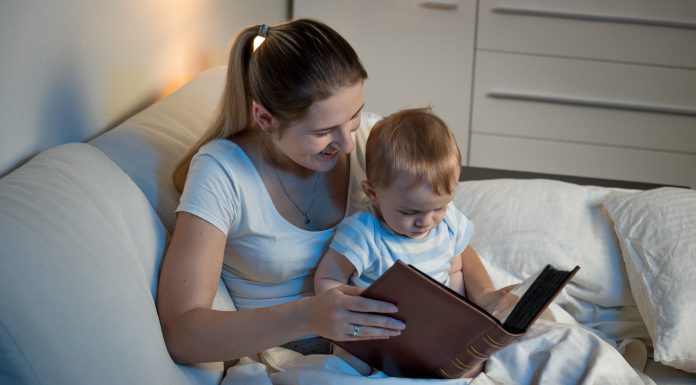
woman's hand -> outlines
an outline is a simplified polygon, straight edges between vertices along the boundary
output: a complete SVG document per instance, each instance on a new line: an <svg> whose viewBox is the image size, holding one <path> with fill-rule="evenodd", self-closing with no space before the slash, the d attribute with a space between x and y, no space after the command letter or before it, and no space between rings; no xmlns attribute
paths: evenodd
<svg viewBox="0 0 696 385"><path fill-rule="evenodd" d="M316 334L332 340L344 341L353 340L384 339L398 335L405 327L404 323L385 314L395 313L398 309L392 304L385 302L370 299L358 296L364 289L353 286L343 285L312 297L307 297L301 300L300 311L304 318L307 332Z"/></svg>

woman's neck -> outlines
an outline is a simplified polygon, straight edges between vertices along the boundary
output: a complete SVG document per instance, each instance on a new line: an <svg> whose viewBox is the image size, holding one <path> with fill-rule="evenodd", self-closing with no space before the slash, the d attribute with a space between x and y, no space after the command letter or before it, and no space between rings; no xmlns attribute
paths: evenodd
<svg viewBox="0 0 696 385"><path fill-rule="evenodd" d="M259 139L259 153L262 160L265 164L278 170L291 175L300 179L313 178L317 171L305 167L297 163L284 153L278 149L269 135L262 133Z"/></svg>

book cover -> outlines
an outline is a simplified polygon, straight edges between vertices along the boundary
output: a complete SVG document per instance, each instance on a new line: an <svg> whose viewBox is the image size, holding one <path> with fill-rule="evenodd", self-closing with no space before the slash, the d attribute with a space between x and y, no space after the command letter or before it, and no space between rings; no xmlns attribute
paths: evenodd
<svg viewBox="0 0 696 385"><path fill-rule="evenodd" d="M418 378L457 378L476 374L477 370L490 355L524 334L528 328L548 306L579 269L578 265L570 271L559 270L549 265L520 285L512 292L520 298L503 323L472 302L411 266L398 261L390 269L360 295L396 304L400 311L392 316L405 322L407 326L400 336L382 340L352 341L334 341L337 345L391 376Z"/></svg>

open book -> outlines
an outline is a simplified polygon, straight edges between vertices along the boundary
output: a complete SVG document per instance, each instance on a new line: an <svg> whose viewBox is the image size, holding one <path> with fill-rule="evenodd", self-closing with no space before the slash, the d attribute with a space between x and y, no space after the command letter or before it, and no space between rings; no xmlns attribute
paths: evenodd
<svg viewBox="0 0 696 385"><path fill-rule="evenodd" d="M335 343L366 362L392 376L422 378L456 378L474 375L490 355L521 336L548 306L579 269L578 265L570 271L559 270L549 265L519 285L509 294L519 297L511 312L501 321L470 301L411 266L399 261L363 292L362 296L389 302L398 306L399 312L392 316L405 322L407 326L400 336L382 340L352 341L336 341Z"/></svg>

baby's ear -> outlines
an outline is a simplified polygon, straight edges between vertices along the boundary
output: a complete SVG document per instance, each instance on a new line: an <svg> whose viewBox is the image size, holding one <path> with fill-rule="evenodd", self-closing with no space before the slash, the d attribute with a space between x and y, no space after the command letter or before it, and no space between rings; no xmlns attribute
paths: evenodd
<svg viewBox="0 0 696 385"><path fill-rule="evenodd" d="M368 198L374 207L375 206L377 205L377 199L375 190L373 185L368 181L364 179L361 183L361 184L363 191Z"/></svg>

